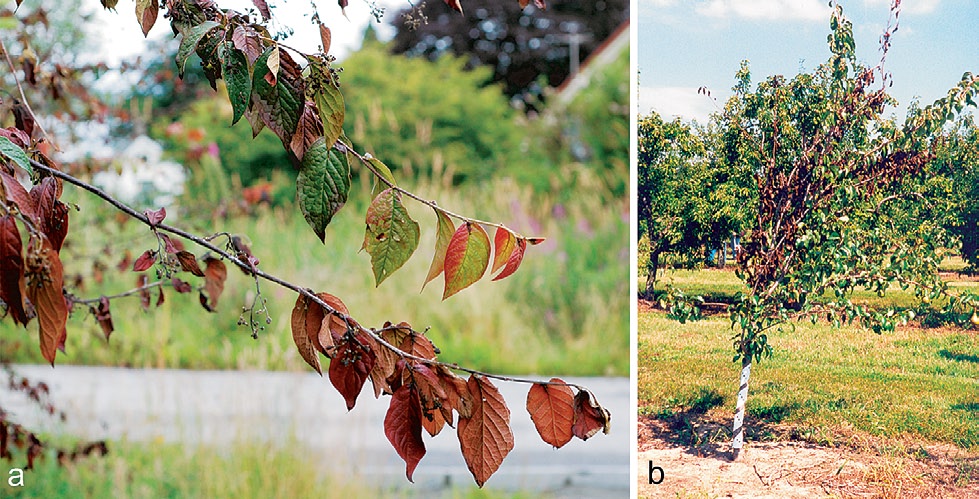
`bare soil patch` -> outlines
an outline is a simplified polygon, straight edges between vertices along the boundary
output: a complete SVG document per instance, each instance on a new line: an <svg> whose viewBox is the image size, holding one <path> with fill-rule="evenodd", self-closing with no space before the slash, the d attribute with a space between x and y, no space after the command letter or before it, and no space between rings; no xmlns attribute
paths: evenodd
<svg viewBox="0 0 979 499"><path fill-rule="evenodd" d="M827 497L850 498L979 498L979 456L946 444L929 444L898 439L882 439L853 433L843 428L833 432L838 437L835 445L819 445L805 440L807 432L790 426L753 423L754 428L740 460L732 463L727 426L730 421L718 421L707 415L678 415L665 420L646 417L639 417L639 497L704 498L800 498ZM649 483L649 462L663 469L663 482L657 485Z"/></svg>

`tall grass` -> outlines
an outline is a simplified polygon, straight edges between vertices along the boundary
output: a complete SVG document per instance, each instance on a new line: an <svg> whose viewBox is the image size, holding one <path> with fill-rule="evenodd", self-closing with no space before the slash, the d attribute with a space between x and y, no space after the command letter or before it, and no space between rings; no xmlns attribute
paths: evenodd
<svg viewBox="0 0 979 499"><path fill-rule="evenodd" d="M486 370L508 373L555 373L581 375L627 374L629 369L628 324L628 241L625 203L611 205L597 195L582 195L572 204L560 205L503 179L477 186L446 189L431 181L413 188L416 192L458 213L502 223L522 233L547 237L545 244L529 248L522 267L515 275L497 283L486 278L442 303L440 277L421 290L434 248L435 216L429 208L408 201L408 210L421 226L420 248L404 267L375 289L369 256L360 249L369 194L366 187L356 187L348 204L329 226L325 245L317 240L295 207L260 209L257 216L210 220L197 216L169 217L168 222L206 235L222 231L248 236L262 269L300 285L339 296L362 325L378 327L385 321L407 321L419 329L430 328L429 335L442 350L444 359ZM289 329L289 317L296 298L293 293L265 282L260 283L271 323L258 332L258 340L251 338L251 328L236 326L243 306L256 298L255 282L232 268L216 314L201 309L196 293L181 295L167 288L165 303L144 313L135 297L113 301L111 309L116 330L107 344L90 313L76 307L68 323L67 355L58 355L61 363L170 368L308 370L296 351ZM85 276L83 286L72 291L83 298L114 294L134 287L136 275L129 270L117 272L113 269L127 249L134 256L158 246L148 228L132 221L120 223L93 196L66 188L66 198L81 208L73 213L66 251L69 272ZM25 331L4 320L0 325L0 359L40 364L35 323ZM110 268L102 285L95 284L90 267L94 257ZM196 286L201 279L182 276ZM188 247L200 256L201 248Z"/></svg>
<svg viewBox="0 0 979 499"><path fill-rule="evenodd" d="M6 469L0 482L0 497L12 499L29 498L74 499L91 498L146 499L193 498L221 499L314 498L352 498L367 497L384 498L430 496L432 491L414 491L407 487L385 488L370 480L328 471L328 460L317 461L302 453L298 447L278 447L270 444L242 443L221 450L209 447L189 447L158 442L153 444L138 444L127 442L112 442L108 455L84 458L60 467L53 456L44 456L34 470L25 471L23 487L8 487ZM530 497L522 493L507 493L476 489L476 487L445 489L438 496L463 499L518 497Z"/></svg>

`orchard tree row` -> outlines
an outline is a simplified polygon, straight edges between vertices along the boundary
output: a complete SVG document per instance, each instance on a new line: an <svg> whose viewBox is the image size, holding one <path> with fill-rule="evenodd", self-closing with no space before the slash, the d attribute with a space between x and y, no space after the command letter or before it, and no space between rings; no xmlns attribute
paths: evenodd
<svg viewBox="0 0 979 499"><path fill-rule="evenodd" d="M882 36L881 63L869 68L857 63L852 24L834 2L828 39L831 57L814 70L788 78L776 74L754 84L746 62L737 73L733 97L704 125L665 121L655 114L642 117L639 124L639 235L648 251L646 296L652 297L655 275L665 254L702 253L736 234L742 237L737 257L737 274L747 289L733 298L728 308L733 327L734 360L742 365L733 431L735 459L743 443L742 426L752 363L773 352L766 333L797 320L826 321L836 326L856 324L884 334L916 317L913 309L878 309L853 303L853 292L864 289L881 295L894 288L906 289L960 324L978 323L976 296L951 290L939 275L939 265L948 254L960 253L975 269L979 264L976 245L979 198L979 128L970 112L975 106L979 76L966 72L944 97L927 106L912 105L904 119L886 116L886 109L896 103L887 93L891 77L884 66L892 35L898 28L900 0L892 2L890 22ZM680 321L697 317L702 299L673 290L661 300Z"/></svg>

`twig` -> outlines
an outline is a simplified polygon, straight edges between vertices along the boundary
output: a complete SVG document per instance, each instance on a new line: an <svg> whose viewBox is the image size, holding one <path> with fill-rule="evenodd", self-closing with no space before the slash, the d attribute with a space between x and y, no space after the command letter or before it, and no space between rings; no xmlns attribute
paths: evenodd
<svg viewBox="0 0 979 499"><path fill-rule="evenodd" d="M525 239L544 239L539 237L528 238L499 223L490 222L482 220L470 218L445 209L437 205L435 201L431 200L427 200L391 182L371 165L368 158L355 151L352 146L343 142L342 140L338 140L338 144L341 144L348 151L358 158L365 167L369 170L379 179L390 188L420 203L428 206L449 216L460 220L460 221L473 223L500 228L511 232L520 238Z"/></svg>
<svg viewBox="0 0 979 499"><path fill-rule="evenodd" d="M125 214L158 231L167 232L190 241L219 255L244 271L302 295L321 306L326 312L344 321L350 330L358 330L368 335L379 344L395 353L401 358L435 366L440 366L484 377L505 381L529 384L561 385L572 387L584 391L588 391L585 387L572 383L544 381L498 375L460 366L455 363L448 363L416 356L408 353L389 343L374 330L360 325L351 317L336 310L310 290L254 267L216 246L204 238L163 223L152 225L146 216L118 200L97 187L87 183L69 174L47 166L34 160L29 160L34 168L88 191L100 198Z"/></svg>
<svg viewBox="0 0 979 499"><path fill-rule="evenodd" d="M70 302L85 305L93 305L99 302L103 297L111 300L112 299L121 298L134 295L157 287L162 287L171 283L163 281L156 281L114 295L107 295L96 298L84 299L72 298Z"/></svg>
<svg viewBox="0 0 979 499"><path fill-rule="evenodd" d="M41 123L36 120L36 115L32 109L26 96L19 79L16 76L16 71L10 58L9 53L2 39L0 39L0 51L3 52L5 60L21 96L22 100L28 111L35 120L35 124L41 131L50 144L51 142L46 131Z"/></svg>

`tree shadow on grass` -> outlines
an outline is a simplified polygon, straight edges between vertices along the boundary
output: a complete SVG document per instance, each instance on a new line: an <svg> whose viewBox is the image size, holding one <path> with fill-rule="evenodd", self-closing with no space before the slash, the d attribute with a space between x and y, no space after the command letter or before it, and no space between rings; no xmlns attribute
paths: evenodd
<svg viewBox="0 0 979 499"><path fill-rule="evenodd" d="M975 363L979 363L979 355L958 353L943 349L938 352L939 356L949 360L958 361L962 361Z"/></svg>
<svg viewBox="0 0 979 499"><path fill-rule="evenodd" d="M682 447L686 453L699 457L706 457L727 461L731 460L731 422L729 417L720 417L709 411L713 408L725 405L725 397L715 390L701 387L687 399L677 404L677 409L661 411L649 417L640 417L639 424L640 443L657 447ZM782 404L777 403L770 406L758 407L749 407L748 416L750 422L745 425L745 439L749 442L784 440L800 440L800 433L779 424L803 407L798 403Z"/></svg>

